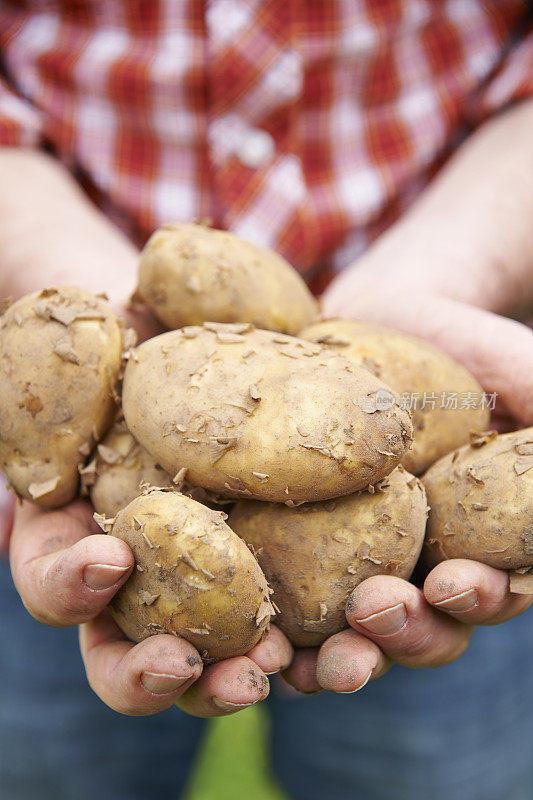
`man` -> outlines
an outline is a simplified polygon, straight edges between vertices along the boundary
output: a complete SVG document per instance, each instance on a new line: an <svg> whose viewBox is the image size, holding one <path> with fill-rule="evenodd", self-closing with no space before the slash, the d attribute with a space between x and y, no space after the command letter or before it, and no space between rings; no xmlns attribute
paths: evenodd
<svg viewBox="0 0 533 800"><path fill-rule="evenodd" d="M3 293L17 296L46 284L71 283L106 292L122 310L135 283L136 247L160 221L211 216L215 224L282 251L318 289L328 284L323 305L326 315L358 316L425 336L464 363L499 400L498 415L504 425L533 425L533 336L524 321L533 310L533 150L533 48L526 4L514 0L503 2L238 2L36 2L0 6L0 34L5 80L0 97L0 271ZM530 601L509 593L507 575L471 561L440 564L426 579L423 590L395 578L372 578L356 588L346 613L351 627L316 650L292 651L279 631L247 656L205 668L201 676L186 669L186 642L160 635L134 646L124 640L102 610L132 570L132 553L113 537L92 536L89 508L78 503L49 515L26 505L17 512L11 540L12 576L26 606L38 620L58 627L81 623L81 647L90 684L107 705L126 714L150 714L174 705L200 717L230 713L264 698L260 681L242 682L243 672L272 673L284 667L287 680L302 692L353 692L379 677L356 698L323 694L291 702L273 697L274 766L293 796L449 798L529 797L532 734L519 700L528 696L531 622L527 616L500 628L477 632L471 647L455 665L434 673L389 668L448 665L465 651L474 626L503 622L523 612ZM51 721L44 694L54 685L54 706L68 695L70 713L96 713L74 680L70 695L60 661L42 657L39 670L24 661L50 632L36 631L16 616L27 636L8 635L3 672L7 685L5 769L13 798L28 797L22 776L27 770L44 797L88 797L100 786L119 797L152 797L141 781L147 738L120 724L128 749L125 761L107 767L95 754L104 726L97 714L84 733L76 723L62 736L66 713ZM163 798L182 780L202 723L163 714L149 728ZM53 746L48 759L23 764L19 753L32 728L22 720L21 702L35 687L34 724ZM125 312L143 335L152 335L156 324L143 311ZM77 775L68 768L76 742L83 742ZM168 730L180 755L169 772ZM121 717L104 717L110 733ZM121 739L112 734L111 753Z"/></svg>

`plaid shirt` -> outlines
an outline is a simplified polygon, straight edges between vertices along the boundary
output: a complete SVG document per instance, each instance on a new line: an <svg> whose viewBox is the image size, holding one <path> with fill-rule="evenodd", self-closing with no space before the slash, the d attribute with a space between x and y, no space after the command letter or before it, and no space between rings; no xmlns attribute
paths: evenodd
<svg viewBox="0 0 533 800"><path fill-rule="evenodd" d="M78 176L100 207L140 244L161 222L204 217L251 240L277 249L311 279L318 271L323 280L355 259L377 235L405 210L463 138L496 110L533 93L533 27L523 0L117 0L0 0L0 145L47 147Z"/></svg>

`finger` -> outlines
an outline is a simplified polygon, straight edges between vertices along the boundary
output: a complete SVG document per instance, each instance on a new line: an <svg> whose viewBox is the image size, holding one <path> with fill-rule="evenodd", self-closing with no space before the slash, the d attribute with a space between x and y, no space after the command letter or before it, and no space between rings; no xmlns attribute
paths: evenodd
<svg viewBox="0 0 533 800"><path fill-rule="evenodd" d="M469 369L488 393L495 393L511 415L527 425L533 424L533 332L527 326L484 310L475 308L453 301L445 301L442 313L448 315L448 334L440 333L435 343L443 344L446 339L446 350ZM464 336L469 332L469 340L466 348Z"/></svg>
<svg viewBox="0 0 533 800"><path fill-rule="evenodd" d="M202 660L195 648L186 640L166 634L154 635L137 644L127 641L108 613L104 612L95 619L82 625L80 629L80 646L90 685L103 702L120 713L137 716L156 713L170 707L202 673Z"/></svg>
<svg viewBox="0 0 533 800"><path fill-rule="evenodd" d="M319 692L322 688L317 679L317 670L318 648L301 648L295 650L293 660L289 667L281 674L288 684L300 692L306 694L313 694Z"/></svg>
<svg viewBox="0 0 533 800"><path fill-rule="evenodd" d="M524 612L533 603L533 596L512 594L509 589L509 577L507 573L474 561L463 559L452 559L441 563L430 572L425 581L423 591L427 601L439 610L463 622L473 625L492 625L506 621Z"/></svg>
<svg viewBox="0 0 533 800"><path fill-rule="evenodd" d="M85 500L76 500L62 508L49 511L34 503L29 503L25 500L17 506L14 523L13 535L27 530L29 524L37 520L41 520L45 518L49 518L57 521L62 519L64 515L78 521L82 524L84 530L89 530L90 533L101 533L101 529L94 520L92 505ZM46 548L44 543L42 543L43 548L42 552L49 552L53 542ZM75 535L67 528L64 535ZM72 543L77 540L73 538L68 544ZM61 521L56 524L61 525Z"/></svg>
<svg viewBox="0 0 533 800"><path fill-rule="evenodd" d="M417 667L441 666L457 659L467 647L472 628L457 621L432 608L426 601L422 592L406 581L392 576L375 576L363 581L351 595L346 608L346 617L351 627L376 643L388 657L406 666Z"/></svg>
<svg viewBox="0 0 533 800"><path fill-rule="evenodd" d="M488 394L496 394L509 416L514 417L526 425L533 425L533 331L528 326L485 310L446 298L416 294L410 295L410 314L406 318L404 309L397 302L393 294L381 303L377 315L387 308L387 324L431 341L465 366L478 380Z"/></svg>
<svg viewBox="0 0 533 800"><path fill-rule="evenodd" d="M323 310L328 315L356 317L401 330L432 342L465 366L477 379L487 393L497 395L509 414L527 425L533 425L533 332L530 327L486 310L447 297L414 291L409 294L409 314L405 313L405 305L398 302L398 287L393 280L381 285L378 303L367 270L348 270L344 281L334 282L323 298Z"/></svg>
<svg viewBox="0 0 533 800"><path fill-rule="evenodd" d="M285 635L275 626L271 625L268 632L258 644L246 654L266 675L272 675L289 666L293 657L293 650L292 646Z"/></svg>
<svg viewBox="0 0 533 800"><path fill-rule="evenodd" d="M180 708L191 715L204 718L230 715L265 699L269 693L269 681L263 671L247 656L239 656L205 667L201 678L189 688L177 703Z"/></svg>
<svg viewBox="0 0 533 800"><path fill-rule="evenodd" d="M15 557L17 562L26 562L41 556L56 552L73 544L90 534L102 534L101 530L94 520L92 508L87 502L79 500L74 502L63 508L50 511L43 509L33 503L24 502L16 508L10 545L11 557Z"/></svg>
<svg viewBox="0 0 533 800"><path fill-rule="evenodd" d="M86 503L76 503L60 511L46 512L26 504L17 512L10 547L11 564L14 582L28 611L41 622L55 626L66 626L89 620L105 608L115 593L128 578L134 565L134 558L127 545L114 537L102 534L87 535L91 517Z"/></svg>
<svg viewBox="0 0 533 800"><path fill-rule="evenodd" d="M381 676L390 667L390 662L376 644L350 628L332 636L324 642L319 651L317 663L317 679L322 688L339 693L353 693L363 688L369 681Z"/></svg>

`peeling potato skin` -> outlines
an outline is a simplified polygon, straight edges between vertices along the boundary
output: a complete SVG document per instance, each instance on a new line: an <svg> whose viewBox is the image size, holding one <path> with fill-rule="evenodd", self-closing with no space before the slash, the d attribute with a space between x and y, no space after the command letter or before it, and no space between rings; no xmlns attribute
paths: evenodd
<svg viewBox="0 0 533 800"><path fill-rule="evenodd" d="M169 474L186 467L188 481L229 497L243 497L280 502L299 502L327 499L356 491L383 478L396 467L408 447L412 433L410 415L396 404L387 410L367 412L359 404L378 391L391 391L381 381L326 348L283 335L241 326L207 323L202 327L190 327L157 336L136 348L126 368L123 390L123 409L128 428Z"/></svg>
<svg viewBox="0 0 533 800"><path fill-rule="evenodd" d="M257 327L294 334L318 318L318 304L297 272L281 257L274 252L247 242L230 233L195 224L172 224L163 226L152 235L142 252L139 268L139 285L136 293L170 329L200 324L205 321L232 322L249 322Z"/></svg>
<svg viewBox="0 0 533 800"><path fill-rule="evenodd" d="M16 494L48 508L61 506L71 501L77 493L79 480L78 466L83 464L94 443L104 435L112 421L116 408L113 398L119 380L122 352L122 333L118 320L103 300L76 288L62 287L28 295L10 306L0 319L0 395L2 406L0 417L0 464Z"/></svg>
<svg viewBox="0 0 533 800"><path fill-rule="evenodd" d="M513 570L533 566L533 427L521 431L495 436L480 437L479 441L487 440L485 444L464 447L446 456L433 465L422 478L427 493L430 510L424 554L430 565L452 558L469 558L499 569Z"/></svg>
<svg viewBox="0 0 533 800"><path fill-rule="evenodd" d="M403 466L414 474L419 475L442 456L454 449L468 443L470 433L485 431L488 427L490 414L488 409L460 408L462 392L472 392L479 396L483 390L472 375L461 365L444 353L425 341L392 329L356 320L332 319L313 324L301 332L301 337L316 342L328 344L352 362L367 369L388 384L398 393L418 393L420 400L424 393L435 393L437 397L435 408L413 409L414 442L402 461ZM440 394L458 392L458 410L439 408Z"/></svg>
<svg viewBox="0 0 533 800"><path fill-rule="evenodd" d="M280 504L268 504L251 501L238 501L230 515L229 524L253 549L273 591L272 600L280 610L275 622L297 648L319 646L325 639L347 627L345 608L349 595L360 582L371 576L385 574L409 579L417 560L423 543L427 512L425 492L418 479L408 473L400 465L383 482L383 490L376 489L374 494L365 491L322 503L308 504L292 509Z"/></svg>
<svg viewBox="0 0 533 800"><path fill-rule="evenodd" d="M169 633L183 637L197 648L206 663L245 654L260 640L274 611L270 603L270 592L265 577L252 553L224 521L224 516L178 493L153 491L134 500L118 514L111 530L112 535L125 541L134 553L136 565L131 577L115 596L109 607L112 616L128 638L137 642L157 633Z"/></svg>
<svg viewBox="0 0 533 800"><path fill-rule="evenodd" d="M171 478L154 460L151 456L134 438L123 423L116 423L98 447L94 465L94 483L90 489L90 496L94 509L105 517L113 517L141 493L140 485L142 483L157 487L173 487Z"/></svg>
<svg viewBox="0 0 533 800"><path fill-rule="evenodd" d="M82 490L90 495L93 506L96 512L106 518L115 517L118 512L141 494L146 487L171 489L181 493L214 510L227 511L232 501L220 497L215 493L189 483L184 476L173 476L174 480L157 463L147 450L138 443L122 421L116 422L96 450L96 456L82 472Z"/></svg>

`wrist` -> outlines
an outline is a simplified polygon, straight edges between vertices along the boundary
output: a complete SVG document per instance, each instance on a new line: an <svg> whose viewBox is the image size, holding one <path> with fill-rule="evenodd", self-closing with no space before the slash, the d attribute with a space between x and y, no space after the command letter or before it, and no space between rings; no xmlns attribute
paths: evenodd
<svg viewBox="0 0 533 800"><path fill-rule="evenodd" d="M0 188L0 295L11 295L15 299L30 292L54 285L75 285L93 293L105 291L114 303L125 302L135 288L138 256L137 251L124 235L91 203L61 163L38 152L15 148L0 148L0 173L2 177Z"/></svg>
<svg viewBox="0 0 533 800"><path fill-rule="evenodd" d="M408 295L421 295L444 298L508 316L525 317L532 314L533 294L533 283L530 270L517 271L508 265L506 259L465 236L460 243L442 233L442 226L421 224L415 219L400 222L380 237L361 258L338 276L326 291L323 298L323 311L329 316L339 316L348 305L352 308L352 314L366 315L369 305L382 293L404 299Z"/></svg>

